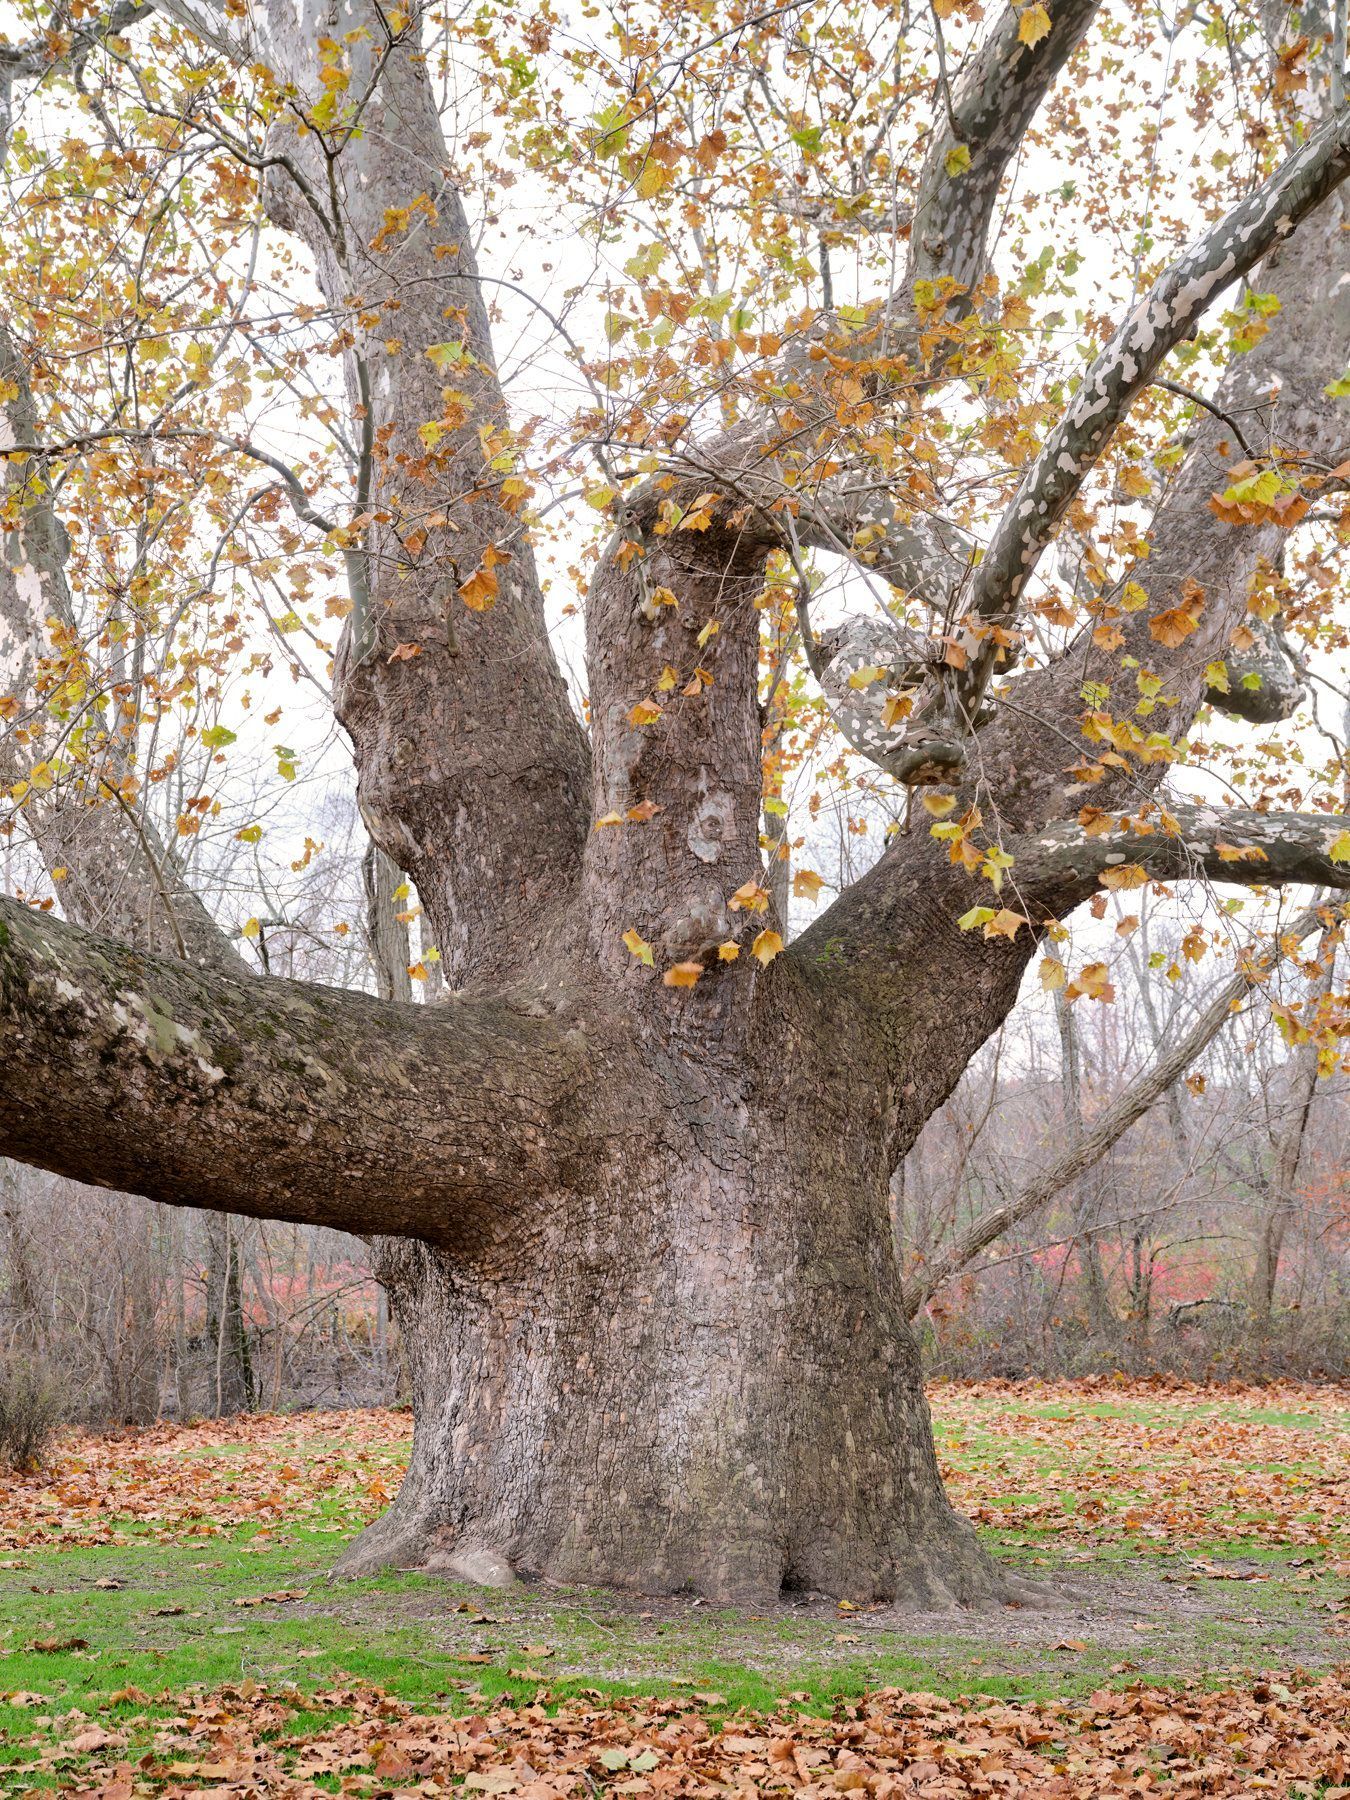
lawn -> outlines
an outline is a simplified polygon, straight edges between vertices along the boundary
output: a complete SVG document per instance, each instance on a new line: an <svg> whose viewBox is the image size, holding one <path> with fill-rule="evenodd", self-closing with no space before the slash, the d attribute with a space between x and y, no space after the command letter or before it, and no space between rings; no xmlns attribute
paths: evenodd
<svg viewBox="0 0 1350 1800"><path fill-rule="evenodd" d="M384 1506L400 1477L412 1420L400 1410L275 1417L66 1439L42 1475L0 1479L0 1790L115 1795L439 1794L454 1785L531 1800L802 1789L897 1794L1350 1794L1350 1411L1345 1390L1302 1386L1198 1388L1115 1382L936 1387L931 1402L948 1488L994 1553L1034 1580L1040 1600L988 1614L916 1614L803 1599L759 1616L691 1601L652 1602L595 1591L522 1588L491 1594L406 1572L348 1584L326 1580L341 1543Z"/></svg>

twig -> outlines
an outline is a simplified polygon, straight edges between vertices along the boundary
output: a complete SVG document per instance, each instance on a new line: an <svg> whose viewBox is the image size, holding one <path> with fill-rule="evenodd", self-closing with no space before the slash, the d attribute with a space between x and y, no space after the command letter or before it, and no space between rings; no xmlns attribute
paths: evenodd
<svg viewBox="0 0 1350 1800"><path fill-rule="evenodd" d="M1157 378L1152 384L1205 410L1228 426L1233 433L1248 459L1257 460L1256 454L1248 443L1240 427L1232 416L1207 398L1169 379Z"/></svg>

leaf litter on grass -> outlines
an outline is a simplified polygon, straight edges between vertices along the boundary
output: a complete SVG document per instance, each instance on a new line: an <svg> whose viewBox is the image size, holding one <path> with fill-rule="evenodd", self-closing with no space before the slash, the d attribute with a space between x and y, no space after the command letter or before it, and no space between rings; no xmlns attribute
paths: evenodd
<svg viewBox="0 0 1350 1800"><path fill-rule="evenodd" d="M931 1391L932 1411L942 1430L941 1459L949 1494L958 1508L984 1527L1053 1529L1057 1542L1102 1543L1134 1538L1164 1548L1181 1542L1253 1541L1286 1547L1322 1547L1350 1557L1350 1398L1343 1387L1288 1383L1269 1387L1098 1378L1090 1381L945 1384ZM1308 1415L1304 1426L1273 1423L1269 1413Z"/></svg>
<svg viewBox="0 0 1350 1800"><path fill-rule="evenodd" d="M909 1796L1068 1800L1155 1794L1237 1796L1267 1793L1350 1800L1350 1684L1338 1675L1293 1686L1272 1680L1229 1691L1100 1690L1085 1702L1039 1704L947 1699L889 1688L837 1706L828 1720L785 1709L719 1719L688 1698L625 1697L603 1705L570 1697L554 1707L543 1688L533 1703L488 1706L470 1713L426 1713L367 1686L306 1696L250 1685L179 1697L173 1717L120 1719L113 1728L72 1715L68 1735L10 1772L89 1800L206 1800L312 1800L334 1791L409 1800L452 1792L526 1800L601 1800L604 1795L700 1800L765 1793L821 1800L854 1793L862 1800Z"/></svg>
<svg viewBox="0 0 1350 1800"><path fill-rule="evenodd" d="M357 1530L385 1508L402 1478L413 1421L407 1411L385 1408L335 1413L244 1416L233 1420L160 1425L103 1436L83 1432L66 1434L53 1467L28 1474L0 1472L0 1550L10 1554L32 1548L81 1548L127 1542L126 1527L140 1527L158 1542L181 1542L249 1527Z"/></svg>
<svg viewBox="0 0 1350 1800"><path fill-rule="evenodd" d="M1051 1528L1064 1541L1253 1539L1286 1546L1335 1546L1350 1537L1350 1399L1342 1386L1285 1383L1264 1387L1097 1378L1078 1382L937 1383L929 1389L945 1480L955 1504L982 1525ZM158 1541L176 1542L248 1527L355 1530L382 1511L402 1480L412 1420L406 1410L374 1409L160 1426L108 1436L72 1432L62 1443L54 1468L34 1475L0 1474L0 1552L118 1543L127 1526L142 1528ZM1303 1426L1272 1422L1270 1414L1307 1417Z"/></svg>

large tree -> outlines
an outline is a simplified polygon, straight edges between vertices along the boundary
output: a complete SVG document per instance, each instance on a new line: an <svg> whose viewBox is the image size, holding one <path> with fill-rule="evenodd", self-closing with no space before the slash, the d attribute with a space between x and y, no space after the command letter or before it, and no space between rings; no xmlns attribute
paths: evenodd
<svg viewBox="0 0 1350 1800"><path fill-rule="evenodd" d="M941 1486L887 1210L890 1173L1015 998L1032 957L1077 1000L1104 997L1103 965L1071 972L1045 944L1104 883L1348 884L1341 824L1322 813L1183 802L1161 788L1203 706L1278 720L1303 694L1273 625L1286 540L1312 522L1334 538L1350 435L1343 401L1350 290L1340 189L1350 171L1339 23L1311 6L1262 35L1215 10L1233 80L1256 87L1227 97L1235 143L1178 214L1198 235L1179 253L1134 199L1135 289L1115 327L1090 307L1077 329L1101 346L1042 380L1016 346L1064 344L1036 281L1000 278L992 245L1019 158L1047 153L1036 120L1087 144L1076 92L1095 48L1142 50L1165 26L1147 10L1103 22L1095 0L1016 4L979 26L977 6L669 8L616 24L610 102L577 137L605 192L597 238L651 201L699 274L657 281L661 258L638 254L604 334L634 351L576 350L593 398L574 437L597 461L587 487L610 532L587 584L584 723L555 662L534 553L545 526L493 349L494 288L524 288L550 325L569 331L545 279L479 265L466 195L487 130L447 142L442 107L462 56L489 70L506 145L531 172L580 87L537 95L553 15L450 22L354 0L318 9L173 0L92 23L73 19L4 53L7 79L41 81L60 63L110 132L138 116L159 153L169 140L164 58L181 59L176 140L257 174L265 219L302 244L345 375L349 487L334 492L246 427L203 423L191 384L148 422L123 403L74 431L9 393L12 543L0 636L24 729L53 704L54 473L90 456L149 460L200 440L262 476L345 567L349 608L332 675L370 837L415 882L448 982L436 1006L248 975L217 953L173 856L134 822L135 768L111 781L70 746L11 789L39 840L54 790L78 809L116 789L123 886L104 852L80 879L146 895L135 945L13 900L0 901L0 1153L173 1203L336 1226L370 1236L413 1368L417 1430L404 1488L345 1561L572 1580L758 1601L786 1589L976 1601L1001 1583ZM910 816L869 870L787 942L782 783L806 695L880 780L914 789ZM727 160L721 203L781 280L772 330L718 300L710 176ZM813 628L815 566L847 557L885 604ZM1330 548L1297 549L1310 593L1307 639L1329 640ZM839 269L862 234L892 279L844 304ZM647 326L709 322L685 369ZM1054 545L1080 564L1066 593L1040 567ZM715 430L696 423L699 368L721 414ZM1202 69L1195 118L1217 105ZM1206 324L1226 299L1237 326Z"/></svg>

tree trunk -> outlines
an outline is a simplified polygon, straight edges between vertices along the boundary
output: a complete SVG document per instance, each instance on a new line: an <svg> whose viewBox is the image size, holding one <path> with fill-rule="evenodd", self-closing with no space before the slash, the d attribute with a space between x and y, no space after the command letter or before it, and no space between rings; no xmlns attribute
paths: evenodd
<svg viewBox="0 0 1350 1800"><path fill-rule="evenodd" d="M253 1402L253 1376L242 1304L238 1239L239 1221L228 1214L203 1213L207 1250L206 1282L207 1304L206 1346L209 1359L208 1390L212 1417L229 1417L248 1410Z"/></svg>
<svg viewBox="0 0 1350 1800"><path fill-rule="evenodd" d="M787 1590L931 1604L969 1603L1000 1589L996 1571L943 1493L888 1228L885 1172L859 1169L846 1133L813 1134L804 1147L785 1142L782 1116L751 1129L730 1110L704 1126L701 1150L616 1167L610 1190L545 1216L518 1267L465 1271L462 1261L408 1241L384 1240L382 1268L412 1366L416 1425L412 1465L394 1507L356 1542L341 1567L350 1574L391 1563L504 1582L510 1572L652 1593L695 1592L717 1600L760 1604Z"/></svg>
<svg viewBox="0 0 1350 1800"><path fill-rule="evenodd" d="M1096 1162L1076 1181L1073 1200L1074 1247L1079 1258L1089 1323L1094 1339L1104 1347L1110 1347L1116 1339L1116 1320L1101 1254L1099 1232L1102 1209L1102 1173ZM1061 992L1055 997L1062 1052L1061 1080L1069 1139L1074 1148L1082 1144L1086 1133L1082 1099L1082 1075L1080 1045L1071 1005Z"/></svg>
<svg viewBox="0 0 1350 1800"><path fill-rule="evenodd" d="M1253 1330L1260 1340L1270 1336L1281 1257L1287 1228L1297 1209L1297 1183L1320 1069L1318 1036L1313 1033L1293 1050L1288 1069L1287 1116L1274 1138L1274 1157L1266 1199L1266 1210L1258 1232L1251 1287L1251 1318ZM1328 928L1319 947L1317 972L1309 983L1304 1009L1304 1024L1334 990L1338 935ZM1345 723L1350 727L1350 708Z"/></svg>

